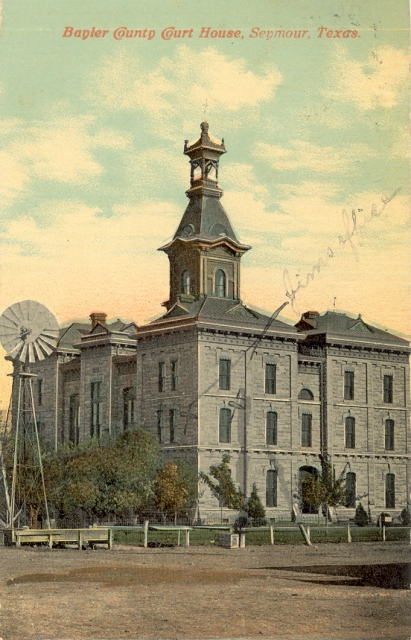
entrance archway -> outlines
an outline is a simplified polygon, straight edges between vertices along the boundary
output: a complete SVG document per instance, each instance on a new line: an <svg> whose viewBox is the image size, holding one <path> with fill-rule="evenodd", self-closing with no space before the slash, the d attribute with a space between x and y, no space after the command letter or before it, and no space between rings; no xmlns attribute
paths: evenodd
<svg viewBox="0 0 411 640"><path fill-rule="evenodd" d="M300 508L302 513L315 514L317 513L317 508L307 503L304 499L304 484L309 478L313 477L318 477L319 473L315 467L311 466L302 466L299 470L299 486L300 504Z"/></svg>

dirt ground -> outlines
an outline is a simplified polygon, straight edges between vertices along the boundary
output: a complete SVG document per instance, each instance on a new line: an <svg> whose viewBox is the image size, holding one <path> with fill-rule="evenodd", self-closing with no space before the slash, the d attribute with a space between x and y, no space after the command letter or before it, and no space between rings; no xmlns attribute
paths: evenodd
<svg viewBox="0 0 411 640"><path fill-rule="evenodd" d="M216 547L204 547L152 549L116 545L112 551L100 549L93 551L0 547L1 640L44 639L166 639L225 638L326 639L411 639L411 627L409 577L411 546L403 543L358 543L303 546L248 547L240 550L228 550Z"/></svg>

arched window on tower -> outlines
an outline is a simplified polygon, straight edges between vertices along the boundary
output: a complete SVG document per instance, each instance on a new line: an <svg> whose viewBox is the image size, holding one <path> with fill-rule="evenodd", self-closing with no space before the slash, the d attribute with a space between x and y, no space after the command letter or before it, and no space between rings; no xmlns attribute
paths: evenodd
<svg viewBox="0 0 411 640"><path fill-rule="evenodd" d="M314 398L313 394L309 389L305 388L304 388L299 392L298 399L305 400L307 400L312 401Z"/></svg>
<svg viewBox="0 0 411 640"><path fill-rule="evenodd" d="M182 275L182 290L184 294L190 294L190 276L189 271L185 270Z"/></svg>
<svg viewBox="0 0 411 640"><path fill-rule="evenodd" d="M223 270L219 269L216 271L215 278L215 295L222 298L226 297L226 276Z"/></svg>

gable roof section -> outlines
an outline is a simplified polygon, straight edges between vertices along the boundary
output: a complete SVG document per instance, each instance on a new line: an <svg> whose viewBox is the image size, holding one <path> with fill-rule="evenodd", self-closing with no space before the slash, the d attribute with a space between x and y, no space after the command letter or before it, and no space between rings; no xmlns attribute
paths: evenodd
<svg viewBox="0 0 411 640"><path fill-rule="evenodd" d="M328 311L323 314L310 319L308 323L306 319L301 320L296 325L299 330L303 330L308 336L312 335L325 334L328 336L338 336L359 340L369 341L401 346L405 348L409 346L409 341L382 330L363 321L360 314L357 318L351 317L347 314L339 312Z"/></svg>

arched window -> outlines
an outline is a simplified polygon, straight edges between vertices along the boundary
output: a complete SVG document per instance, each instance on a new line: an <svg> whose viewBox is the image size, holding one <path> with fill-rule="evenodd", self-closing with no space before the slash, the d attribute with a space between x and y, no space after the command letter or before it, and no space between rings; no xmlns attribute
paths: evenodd
<svg viewBox="0 0 411 640"><path fill-rule="evenodd" d="M219 416L219 442L226 443L231 443L231 410L227 408L221 408Z"/></svg>
<svg viewBox="0 0 411 640"><path fill-rule="evenodd" d="M190 294L190 276L189 271L185 270L182 275L182 290L184 294Z"/></svg>
<svg viewBox="0 0 411 640"><path fill-rule="evenodd" d="M277 471L272 469L267 471L266 482L266 507L277 507Z"/></svg>
<svg viewBox="0 0 411 640"><path fill-rule="evenodd" d="M394 450L394 420L388 418L385 422L385 449L388 450Z"/></svg>
<svg viewBox="0 0 411 640"><path fill-rule="evenodd" d="M348 472L346 475L346 501L345 506L348 508L355 508L356 504L356 474L352 472Z"/></svg>
<svg viewBox="0 0 411 640"><path fill-rule="evenodd" d="M274 411L268 411L266 415L266 444L277 445L277 413Z"/></svg>
<svg viewBox="0 0 411 640"><path fill-rule="evenodd" d="M314 398L314 397L312 393L309 389L303 388L300 392L298 398L302 400L313 400Z"/></svg>
<svg viewBox="0 0 411 640"><path fill-rule="evenodd" d="M136 398L135 389L132 387L128 387L123 390L123 427L126 431L130 426L136 422Z"/></svg>
<svg viewBox="0 0 411 640"><path fill-rule="evenodd" d="M218 297L222 297L220 298L226 297L226 276L223 270L219 269L216 271L215 278L215 295Z"/></svg>
<svg viewBox="0 0 411 640"><path fill-rule="evenodd" d="M345 418L345 444L346 448L355 449L355 418L351 416Z"/></svg>
<svg viewBox="0 0 411 640"><path fill-rule="evenodd" d="M395 508L395 474L389 472L386 476L386 508L391 508L391 509Z"/></svg>

